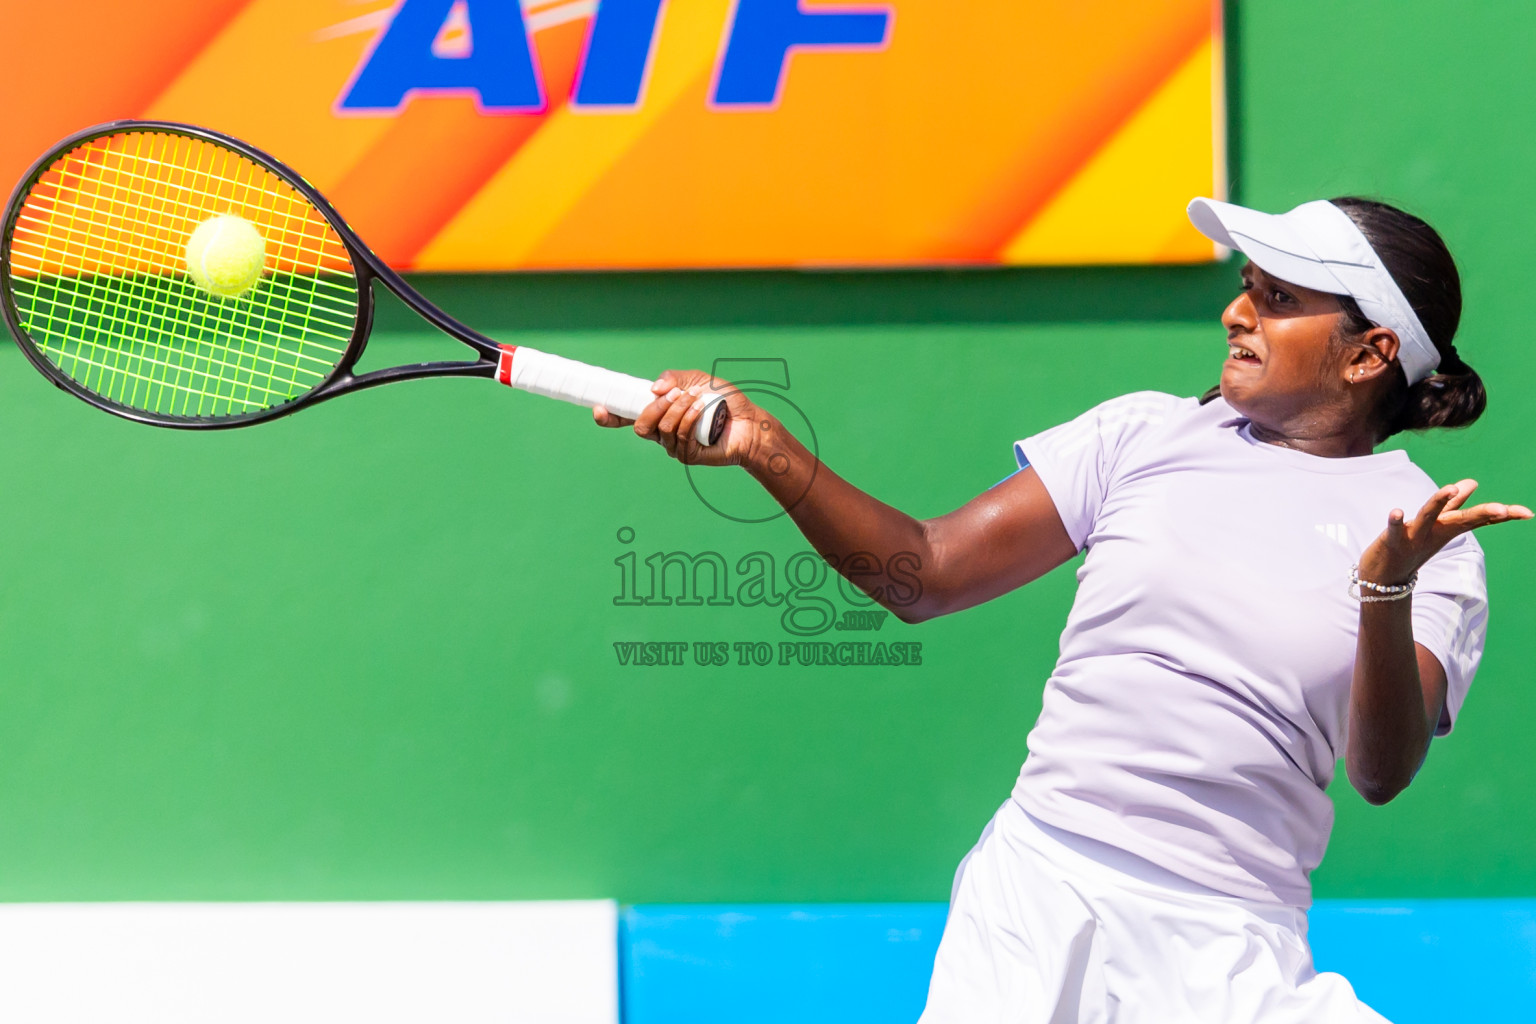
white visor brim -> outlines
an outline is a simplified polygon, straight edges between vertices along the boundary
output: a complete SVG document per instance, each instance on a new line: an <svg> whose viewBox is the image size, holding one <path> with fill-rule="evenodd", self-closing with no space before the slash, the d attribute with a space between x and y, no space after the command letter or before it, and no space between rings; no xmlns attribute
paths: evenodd
<svg viewBox="0 0 1536 1024"><path fill-rule="evenodd" d="M1349 294L1349 290L1330 269L1293 224L1283 217L1207 198L1196 198L1190 202L1187 213L1192 223L1202 234L1221 245L1242 253L1265 272L1283 281L1317 291L1340 295Z"/></svg>

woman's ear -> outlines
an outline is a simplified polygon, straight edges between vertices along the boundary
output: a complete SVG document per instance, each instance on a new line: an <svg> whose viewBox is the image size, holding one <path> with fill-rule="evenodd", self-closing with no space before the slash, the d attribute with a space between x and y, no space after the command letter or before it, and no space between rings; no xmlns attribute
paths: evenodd
<svg viewBox="0 0 1536 1024"><path fill-rule="evenodd" d="M1400 344L1397 334L1388 327L1372 327L1358 338L1358 343L1346 369L1346 378L1351 383L1362 383L1374 379L1389 370L1397 356Z"/></svg>

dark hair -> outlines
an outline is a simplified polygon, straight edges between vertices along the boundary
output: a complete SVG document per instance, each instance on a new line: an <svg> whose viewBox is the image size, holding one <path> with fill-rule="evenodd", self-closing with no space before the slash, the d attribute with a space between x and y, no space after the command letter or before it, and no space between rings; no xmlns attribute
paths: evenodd
<svg viewBox="0 0 1536 1024"><path fill-rule="evenodd" d="M1350 217L1371 245L1413 309L1440 356L1438 370L1410 387L1400 362L1390 372L1391 386L1379 409L1381 440L1404 430L1467 426L1477 420L1486 407L1486 392L1480 377L1458 354L1453 343L1462 310L1460 279L1455 261L1439 234L1426 222L1387 203L1348 195L1330 200ZM1345 316L1336 337L1341 345L1372 327L1352 297L1340 296Z"/></svg>
<svg viewBox="0 0 1536 1024"><path fill-rule="evenodd" d="M1441 356L1436 373L1410 386L1399 363L1392 372L1393 385L1380 408L1382 439L1404 430L1467 426L1478 419L1486 407L1486 391L1479 375L1459 356L1453 342L1462 311L1461 279L1453 258L1439 234L1423 220L1385 203L1357 197L1341 197L1330 200L1356 223L1406 298ZM1346 335L1359 335L1371 327L1352 298L1340 297L1347 316L1341 327Z"/></svg>

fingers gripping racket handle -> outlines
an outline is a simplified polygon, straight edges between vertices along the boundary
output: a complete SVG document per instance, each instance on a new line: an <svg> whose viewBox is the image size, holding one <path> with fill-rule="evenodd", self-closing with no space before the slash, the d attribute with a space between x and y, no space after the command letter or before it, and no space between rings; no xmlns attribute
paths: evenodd
<svg viewBox="0 0 1536 1024"><path fill-rule="evenodd" d="M524 391L588 407L602 406L616 415L633 420L656 398L649 381L553 355L523 346L502 346L496 378L501 382ZM694 425L694 437L702 445L712 445L718 440L728 420L728 411L722 395L705 395L708 403Z"/></svg>

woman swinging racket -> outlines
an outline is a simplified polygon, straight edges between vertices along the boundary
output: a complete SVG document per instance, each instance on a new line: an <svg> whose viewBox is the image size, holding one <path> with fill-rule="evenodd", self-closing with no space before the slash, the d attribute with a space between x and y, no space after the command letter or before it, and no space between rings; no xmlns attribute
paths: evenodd
<svg viewBox="0 0 1536 1024"><path fill-rule="evenodd" d="M633 428L688 463L741 464L776 497L823 555L918 553L924 587L915 605L890 609L908 622L956 611L1011 591L1087 550L1057 661L1017 784L958 870L922 1024L1380 1021L1339 975L1315 973L1305 935L1310 873L1322 859L1333 817L1325 790L1342 755L1351 784L1371 803L1386 803L1410 784L1435 736L1449 732L1480 660L1486 620L1483 556L1472 530L1533 515L1523 505L1469 504L1473 480L1438 488L1402 451L1373 452L1398 431L1470 425L1484 410L1484 386L1452 345L1462 306L1457 268L1439 236L1423 221L1385 204L1352 198L1307 203L1281 216L1198 198L1188 212L1200 232L1248 257L1241 290L1222 315L1229 348L1218 387L1199 400L1148 392L1118 398L1014 445L1021 471L948 515L920 522L866 495L821 466L776 420L738 393L729 396L734 419L724 444L702 449L690 437L708 375L670 372ZM874 596L903 591L878 578L859 578ZM625 423L597 409L600 425Z"/></svg>

